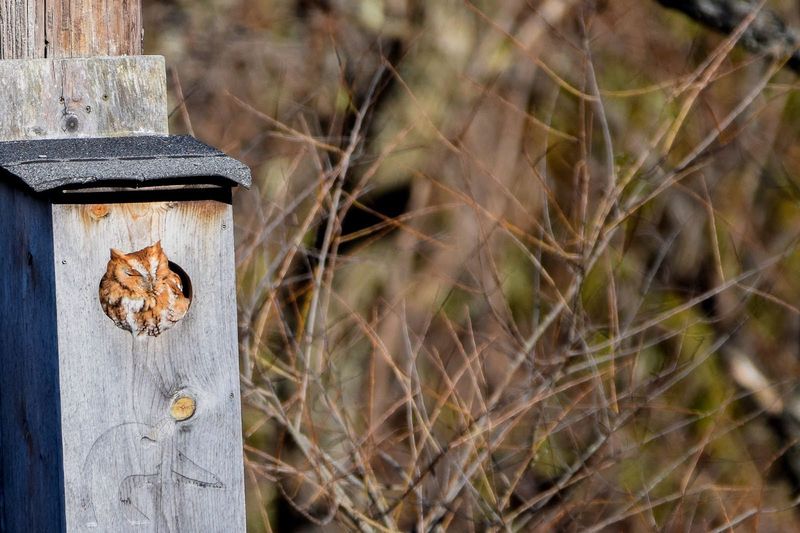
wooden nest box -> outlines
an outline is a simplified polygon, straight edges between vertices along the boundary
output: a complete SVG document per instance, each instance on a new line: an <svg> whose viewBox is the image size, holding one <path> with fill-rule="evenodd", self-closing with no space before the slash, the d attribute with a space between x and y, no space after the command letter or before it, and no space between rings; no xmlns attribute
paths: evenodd
<svg viewBox="0 0 800 533"><path fill-rule="evenodd" d="M0 531L245 531L231 190L251 183L248 167L189 136L166 136L166 96L162 58L126 58L2 61L0 76L15 119L0 129L0 303L3 307L0 340ZM42 79L32 90L7 85ZM3 69L15 70L15 77L4 77ZM121 113L119 102L134 102Z"/></svg>

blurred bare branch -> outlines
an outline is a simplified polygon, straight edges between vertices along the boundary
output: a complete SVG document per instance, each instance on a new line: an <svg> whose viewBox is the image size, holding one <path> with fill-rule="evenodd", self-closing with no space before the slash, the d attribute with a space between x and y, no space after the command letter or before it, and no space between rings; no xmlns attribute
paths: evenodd
<svg viewBox="0 0 800 533"><path fill-rule="evenodd" d="M751 52L775 59L785 59L789 68L796 72L800 72L800 34L796 28L791 27L774 11L764 7L766 0L655 0L662 5L681 12L700 23L723 34L730 34L752 14L754 14L753 20L742 34L739 44Z"/></svg>
<svg viewBox="0 0 800 533"><path fill-rule="evenodd" d="M251 532L288 531L725 531L736 528L794 532L800 523L800 394L795 383L800 371L800 190L794 170L800 165L799 86L783 63L796 68L795 31L763 2L720 0L637 2L562 0L427 2L411 0L208 0L207 2L147 2L154 51L166 50L173 69L174 129L189 129L251 163L255 187L235 193L238 292L248 508ZM725 35L698 38L694 20ZM740 44L760 57L736 53ZM687 14L668 16L662 5Z"/></svg>

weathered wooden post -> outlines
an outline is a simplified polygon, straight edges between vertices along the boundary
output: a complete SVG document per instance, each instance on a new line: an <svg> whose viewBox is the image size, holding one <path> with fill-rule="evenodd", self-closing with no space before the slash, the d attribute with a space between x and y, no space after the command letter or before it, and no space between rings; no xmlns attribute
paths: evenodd
<svg viewBox="0 0 800 533"><path fill-rule="evenodd" d="M3 0L0 4L0 310L0 532L79 531L241 531L245 530L235 298L231 188L250 183L246 166L189 137L168 137L165 71L162 57L141 56L139 0Z"/></svg>

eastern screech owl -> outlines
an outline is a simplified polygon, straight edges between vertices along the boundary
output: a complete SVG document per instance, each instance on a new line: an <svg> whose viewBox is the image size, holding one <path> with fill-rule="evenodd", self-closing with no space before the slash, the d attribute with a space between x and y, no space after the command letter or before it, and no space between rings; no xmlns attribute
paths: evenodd
<svg viewBox="0 0 800 533"><path fill-rule="evenodd" d="M180 276L170 269L169 261L159 241L154 244L138 251L126 254L116 249L111 249L107 270L100 283L99 298L104 312L119 327L131 332L134 337L145 335L157 336L173 326L184 317L191 301L186 297Z"/></svg>

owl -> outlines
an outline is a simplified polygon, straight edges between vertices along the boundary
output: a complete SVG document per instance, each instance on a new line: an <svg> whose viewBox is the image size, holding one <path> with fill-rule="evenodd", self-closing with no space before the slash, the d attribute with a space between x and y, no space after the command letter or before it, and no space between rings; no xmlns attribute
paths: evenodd
<svg viewBox="0 0 800 533"><path fill-rule="evenodd" d="M116 249L111 249L107 270L100 283L99 298L103 311L119 327L130 332L134 337L149 336L158 336L181 320L187 312L190 302L185 294L181 278L178 274L170 269L169 261L159 241L154 244L138 251L126 254Z"/></svg>

